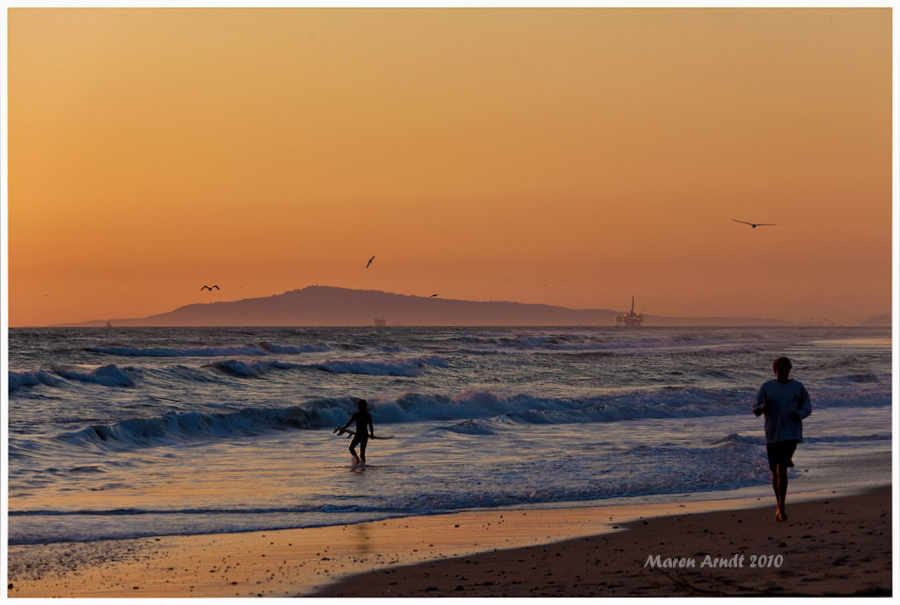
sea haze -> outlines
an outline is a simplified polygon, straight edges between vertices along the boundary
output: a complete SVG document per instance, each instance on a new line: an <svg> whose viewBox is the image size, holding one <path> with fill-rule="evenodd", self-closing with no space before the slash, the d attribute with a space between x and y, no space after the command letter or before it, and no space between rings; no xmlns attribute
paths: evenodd
<svg viewBox="0 0 900 605"><path fill-rule="evenodd" d="M530 507L575 503L601 505L630 499L677 498L771 493L760 419L749 413L757 388L772 376L771 360L782 353L794 359L795 375L811 392L813 407L791 474L791 492L842 486L870 486L890 483L891 421L891 337L889 328L219 328L112 328L10 329L9 390L9 528L11 544L315 526L488 507ZM354 397L368 398L377 434L395 438L370 442L368 469L351 468L346 440L331 433L354 411Z"/></svg>

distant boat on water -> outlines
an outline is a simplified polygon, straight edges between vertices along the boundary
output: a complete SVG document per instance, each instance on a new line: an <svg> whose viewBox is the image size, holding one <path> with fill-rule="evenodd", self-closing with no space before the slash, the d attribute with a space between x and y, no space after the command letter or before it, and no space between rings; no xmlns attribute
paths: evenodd
<svg viewBox="0 0 900 605"><path fill-rule="evenodd" d="M108 320L106 326L107 328L111 328L113 327L110 320Z"/></svg>
<svg viewBox="0 0 900 605"><path fill-rule="evenodd" d="M637 327L641 325L643 321L642 313L634 311L634 295L632 301L631 311L627 313L621 314L615 316L615 325L620 326L624 326Z"/></svg>
<svg viewBox="0 0 900 605"><path fill-rule="evenodd" d="M378 317L374 318L374 322L375 326L379 327L383 327L386 326L386 319L382 316L383 317Z"/></svg>

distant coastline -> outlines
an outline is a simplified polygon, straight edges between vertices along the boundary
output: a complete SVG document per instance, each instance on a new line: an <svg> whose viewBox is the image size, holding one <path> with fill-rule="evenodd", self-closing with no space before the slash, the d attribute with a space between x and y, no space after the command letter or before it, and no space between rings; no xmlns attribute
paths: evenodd
<svg viewBox="0 0 900 605"><path fill-rule="evenodd" d="M48 327L195 327L211 326L374 326L383 319L385 328L395 326L612 326L616 315L623 311L608 309L572 309L551 305L490 301L484 302L422 297L371 290L359 290L326 286L310 286L277 295L226 302L199 303L182 306L172 311L141 318L112 318L57 324ZM675 327L698 326L773 326L828 325L814 320L795 322L774 318L720 317L670 317L645 314L644 326L670 326ZM890 325L891 316L887 314L859 322L859 325Z"/></svg>

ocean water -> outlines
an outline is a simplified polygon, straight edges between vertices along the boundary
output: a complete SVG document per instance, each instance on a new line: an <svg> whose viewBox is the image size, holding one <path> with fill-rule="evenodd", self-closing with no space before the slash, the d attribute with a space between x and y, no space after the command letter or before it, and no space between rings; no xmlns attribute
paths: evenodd
<svg viewBox="0 0 900 605"><path fill-rule="evenodd" d="M794 359L794 376L807 386L814 406L791 472L791 492L888 484L891 480L891 330L868 328L394 328L203 328L11 329L9 336L9 542L15 544L304 527L483 508L581 504L600 506L632 499L771 494L761 423L750 411L758 385L772 377L771 360L784 354ZM368 399L377 435L394 435L393 439L369 441L367 468L351 466L347 440L331 433L353 413L355 396Z"/></svg>

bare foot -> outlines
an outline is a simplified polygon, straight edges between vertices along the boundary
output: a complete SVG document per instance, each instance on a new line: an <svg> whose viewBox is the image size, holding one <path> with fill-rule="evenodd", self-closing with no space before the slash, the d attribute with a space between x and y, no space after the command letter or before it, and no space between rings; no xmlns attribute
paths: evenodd
<svg viewBox="0 0 900 605"><path fill-rule="evenodd" d="M787 521L788 518L785 512L779 509L776 513L776 521L779 522Z"/></svg>

